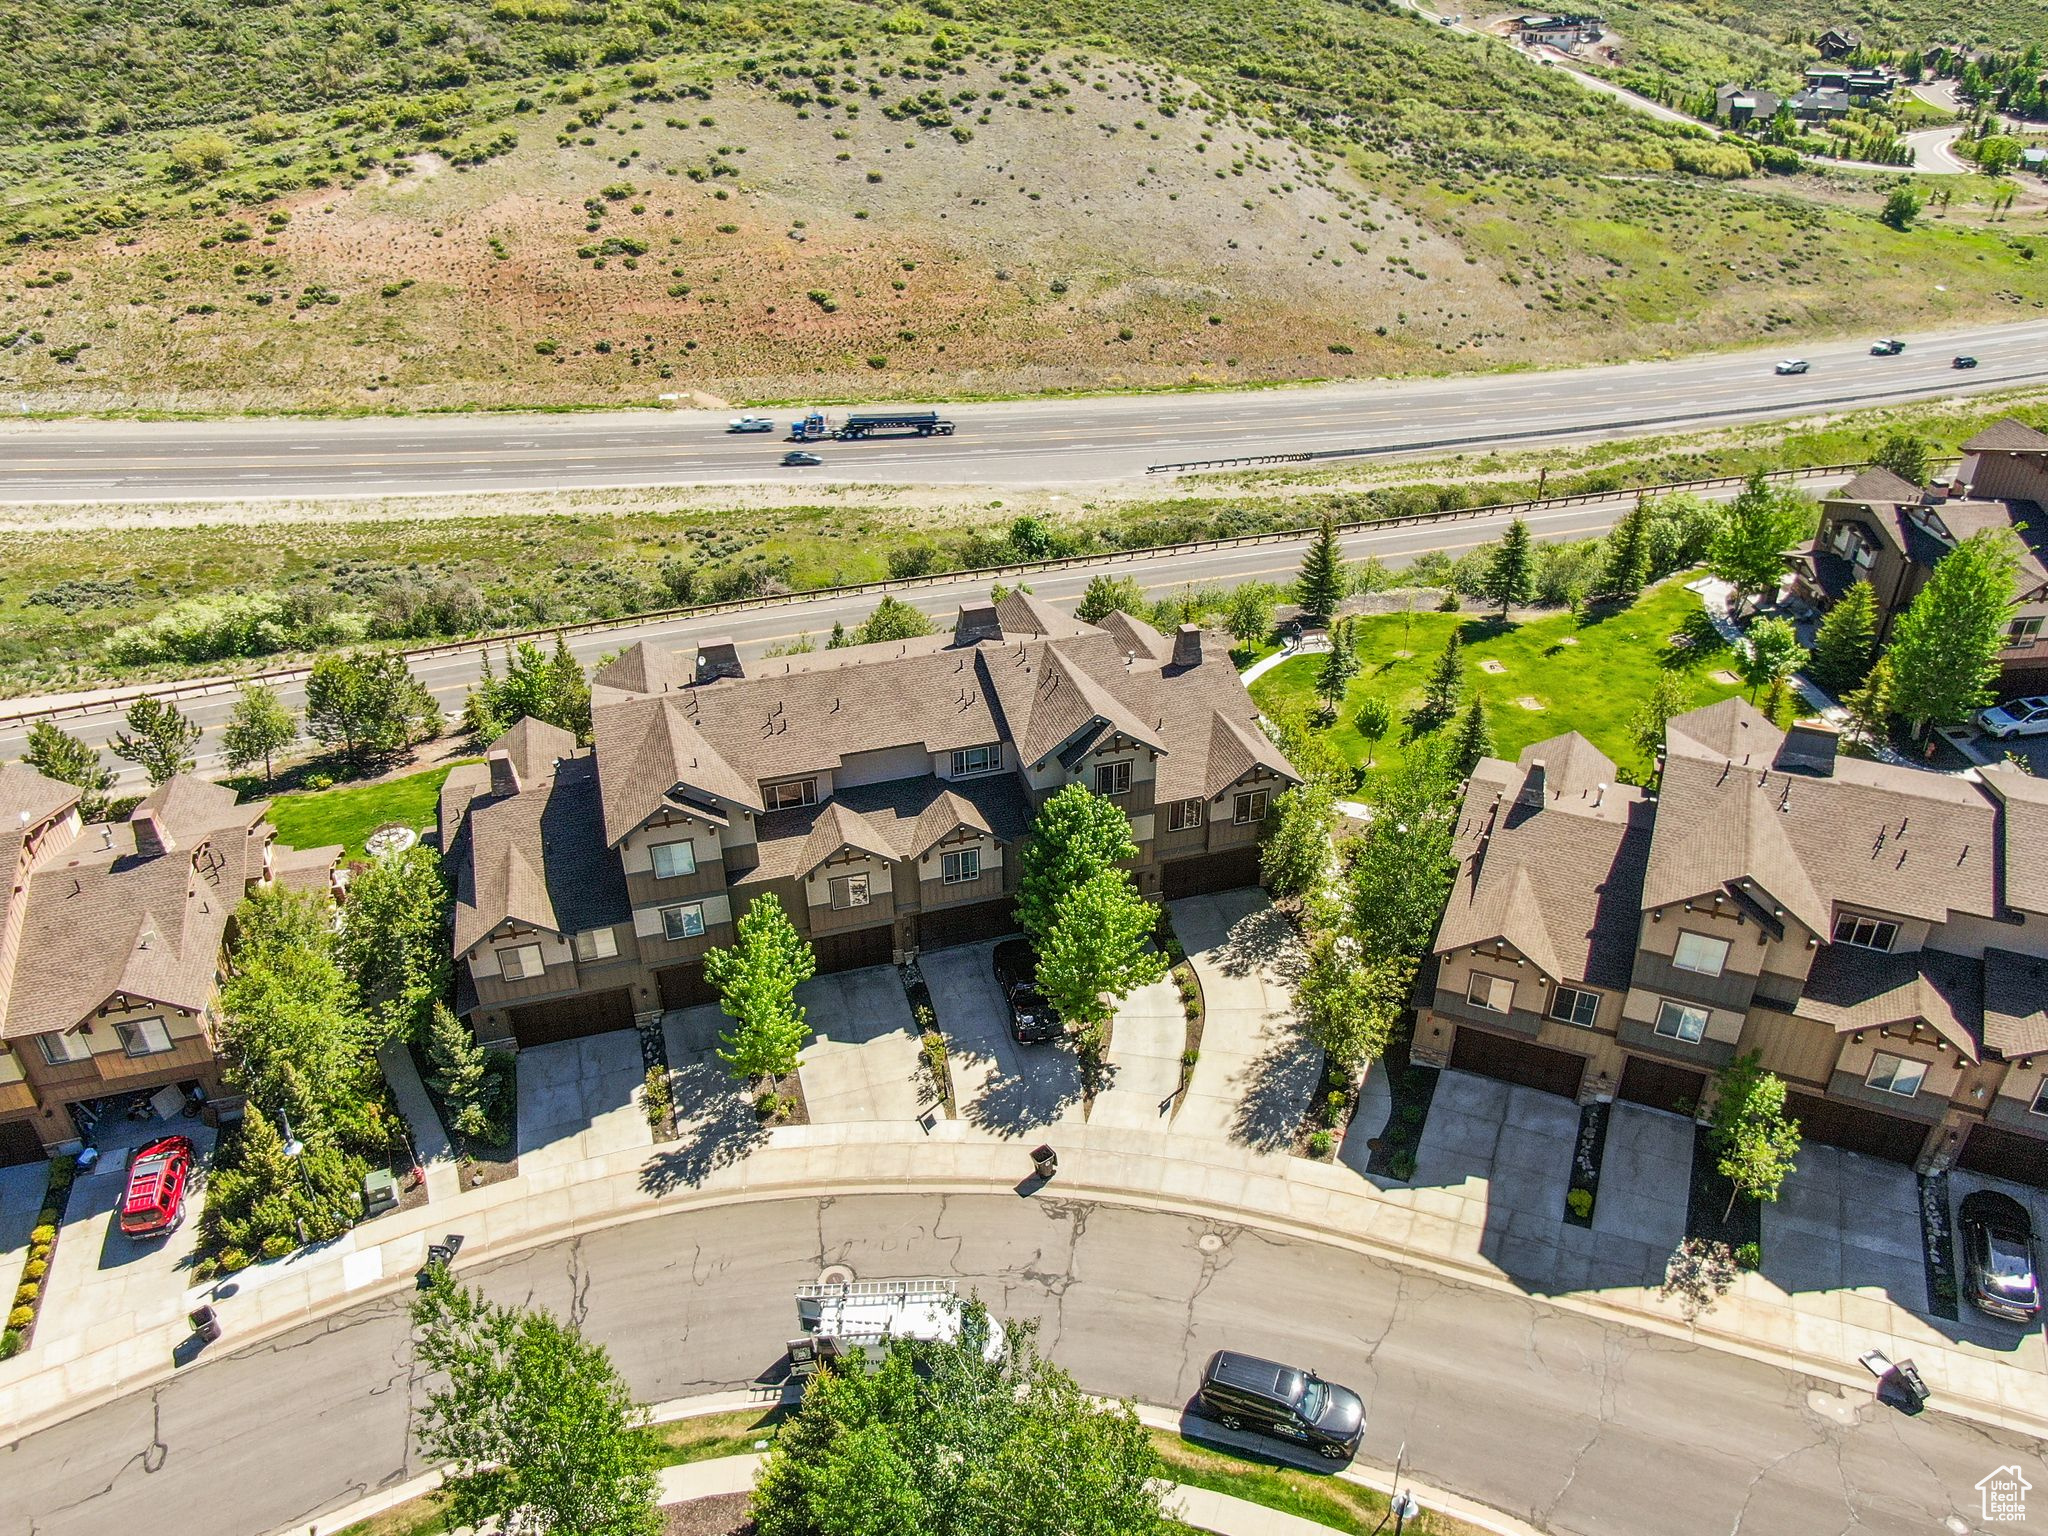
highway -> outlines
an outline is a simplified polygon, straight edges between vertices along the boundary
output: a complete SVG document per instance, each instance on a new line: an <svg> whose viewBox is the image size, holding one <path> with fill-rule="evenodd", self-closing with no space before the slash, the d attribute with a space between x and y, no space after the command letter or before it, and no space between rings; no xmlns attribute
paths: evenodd
<svg viewBox="0 0 2048 1536"><path fill-rule="evenodd" d="M722 614L655 618L570 637L571 650L587 667L598 658L644 640L677 647L711 634L730 636L749 665L774 667L765 651L807 637L822 647L836 621L852 630L873 611L877 596L833 594L809 598L799 594L760 607ZM1297 574L1305 539L1286 540L1156 556L1121 556L1023 578L1035 595L1071 612L1091 579L1099 575L1132 576L1155 599L1190 585L1235 585L1254 578L1285 583ZM1405 566L1426 551L1441 550L1454 556L1498 537L1509 517L1488 514L1470 519L1356 530L1341 542L1346 557L1356 561L1373 554L1394 570ZM1539 542L1586 537L1606 531L1635 500L1632 493L1582 504L1543 508L1526 517ZM455 653L415 659L412 669L450 715L459 711L466 692L480 674L482 655L502 651L500 644L483 642ZM219 733L236 699L235 685L222 680L211 693L179 702L182 710L202 727L197 769L210 776L227 771L219 753ZM987 580L950 577L900 591L900 596L948 628L961 602L988 594ZM111 703L60 714L59 726L98 748L118 729L123 705ZM17 720L0 724L0 762L18 758L24 750L30 724ZM134 766L102 752L124 789L140 792L145 783ZM279 684L280 697L293 709L303 708L303 688L294 680ZM0 720L35 701L0 699ZM1802 481L1813 490L1841 477Z"/></svg>
<svg viewBox="0 0 2048 1536"><path fill-rule="evenodd" d="M1871 358L1868 337L1596 368L1262 390L944 405L960 430L952 437L818 444L822 467L781 469L779 435L727 435L728 413L697 411L386 417L340 420L236 419L202 423L16 422L0 428L0 505L378 496L769 482L1066 486L1128 480L1159 464L1262 454L1361 450L1390 455L1582 440L1697 428L2048 382L2048 317L1909 337L1904 356ZM1788 353L1812 360L1810 374L1778 378L1771 364ZM1982 366L1967 374L1948 367L1956 352L1978 355ZM785 423L797 413L782 407L769 413Z"/></svg>
<svg viewBox="0 0 2048 1536"><path fill-rule="evenodd" d="M1560 1536L1810 1536L1823 1531L1909 1536L1975 1529L1975 1482L2001 1463L2040 1464L2040 1444L1928 1413L1913 1418L1795 1373L1553 1309L1541 1297L1476 1289L1328 1246L1224 1223L1037 1195L882 1195L740 1204L643 1220L459 1270L498 1299L577 1316L646 1402L732 1389L773 1373L794 1322L794 1286L841 1262L863 1278L948 1275L1007 1318L1036 1320L1046 1350L1092 1390L1175 1407L1187 1401L1208 1353L1226 1345L1312 1368L1361 1392L1369 1412L1363 1460L1389 1468L1402 1453L1411 1476L1517 1514ZM288 1527L423 1471L407 1431L419 1385L401 1295L379 1299L239 1351L230 1339L166 1384L97 1409L0 1449L0 1536L254 1536Z"/></svg>

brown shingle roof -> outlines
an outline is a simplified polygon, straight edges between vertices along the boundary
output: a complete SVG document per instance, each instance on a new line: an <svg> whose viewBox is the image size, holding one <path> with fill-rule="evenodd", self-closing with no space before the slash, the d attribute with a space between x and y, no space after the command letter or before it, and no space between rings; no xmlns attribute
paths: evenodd
<svg viewBox="0 0 2048 1536"><path fill-rule="evenodd" d="M523 783L531 783L552 775L557 761L573 755L577 746L576 738L568 731L529 717L523 717L488 746L488 752L506 751Z"/></svg>
<svg viewBox="0 0 2048 1536"><path fill-rule="evenodd" d="M1931 949L1892 955L1831 942L1820 946L1793 1014L1828 1024L1839 1033L1883 1027L1910 1027L1922 1021L1969 1060L1979 1060L1984 1011L1984 967L1976 960Z"/></svg>
<svg viewBox="0 0 2048 1536"><path fill-rule="evenodd" d="M757 810L763 806L757 781L739 774L707 741L694 719L688 695L671 693L651 698L630 698L593 709L596 758L604 765L601 780L604 841L615 846L665 803L678 786Z"/></svg>
<svg viewBox="0 0 2048 1536"><path fill-rule="evenodd" d="M1983 1038L1985 1045L2010 1058L2048 1050L2048 960L1995 948L1986 948L1983 960Z"/></svg>
<svg viewBox="0 0 2048 1536"><path fill-rule="evenodd" d="M1970 453L1989 451L2032 452L2048 451L2048 435L2013 418L2005 418L1993 424L1963 444L1963 452Z"/></svg>
<svg viewBox="0 0 2048 1536"><path fill-rule="evenodd" d="M78 801L80 793L76 787L50 778L23 762L0 764L0 829L17 829L47 821Z"/></svg>
<svg viewBox="0 0 2048 1536"><path fill-rule="evenodd" d="M1982 781L2001 802L2003 810L2005 905L2032 914L2048 914L2048 780L2038 779L2013 766L2002 763L1979 771Z"/></svg>
<svg viewBox="0 0 2048 1536"><path fill-rule="evenodd" d="M1827 499L1883 504L1918 504L1923 498L1923 489L1887 468L1873 467L1862 471Z"/></svg>
<svg viewBox="0 0 2048 1536"><path fill-rule="evenodd" d="M1114 610L1100 621L1098 627L1112 636L1121 650L1133 651L1154 661L1163 662L1171 658L1174 643L1151 624Z"/></svg>
<svg viewBox="0 0 2048 1536"><path fill-rule="evenodd" d="M491 797L487 780L467 779L469 799L452 854L456 870L454 949L463 954L508 919L564 936L629 920L631 909L621 863L606 835L594 760L586 756L562 760L547 777L527 783L516 796Z"/></svg>
<svg viewBox="0 0 2048 1536"><path fill-rule="evenodd" d="M757 820L757 865L733 877L735 886L804 877L849 844L889 861L916 859L963 824L1010 844L1022 838L1029 828L1032 808L1017 779L1011 774L993 774L945 782L932 775L846 788L826 804L768 813Z"/></svg>

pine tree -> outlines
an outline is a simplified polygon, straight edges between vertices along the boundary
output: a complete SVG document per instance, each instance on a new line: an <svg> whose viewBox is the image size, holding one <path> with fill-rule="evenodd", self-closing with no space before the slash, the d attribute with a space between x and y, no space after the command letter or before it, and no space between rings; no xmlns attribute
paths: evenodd
<svg viewBox="0 0 2048 1536"><path fill-rule="evenodd" d="M795 989L816 972L815 955L771 892L755 897L736 925L734 944L709 951L704 962L706 980L719 990L721 1009L737 1023L733 1030L722 1034L718 1054L738 1079L779 1078L795 1070L805 1034L805 1009L794 1001Z"/></svg>
<svg viewBox="0 0 2048 1536"><path fill-rule="evenodd" d="M503 1082L486 1052L475 1040L471 1031L445 1004L436 1003L431 1012L423 1048L429 1070L427 1082L446 1102L452 1127L461 1136L490 1145L501 1143L506 1135L501 1119Z"/></svg>
<svg viewBox="0 0 2048 1536"><path fill-rule="evenodd" d="M1504 622L1513 604L1527 604L1535 591L1535 551L1527 522L1518 517L1511 522L1500 543L1494 551L1483 579L1482 588L1486 596L1501 605L1501 617Z"/></svg>
<svg viewBox="0 0 2048 1536"><path fill-rule="evenodd" d="M1893 713L1891 667L1889 657L1881 657L1870 670L1862 686L1843 695L1842 702L1848 716L1851 734L1865 746L1874 748L1888 740L1891 717Z"/></svg>
<svg viewBox="0 0 2048 1536"><path fill-rule="evenodd" d="M139 765L152 787L158 787L176 775L189 772L196 766L193 751L201 737L201 728L182 714L175 704L146 695L131 702L124 716L125 731L118 732L109 746L115 755Z"/></svg>
<svg viewBox="0 0 2048 1536"><path fill-rule="evenodd" d="M1330 632L1331 647L1319 670L1315 691L1332 714L1341 703L1350 682L1362 668L1356 647L1355 622L1348 618L1338 620Z"/></svg>
<svg viewBox="0 0 2048 1536"><path fill-rule="evenodd" d="M1640 594L1650 575L1652 556L1650 541L1650 516L1646 499L1639 496L1634 506L1620 521L1609 535L1606 545L1606 558L1602 572L1602 587L1608 595L1621 599L1630 599Z"/></svg>
<svg viewBox="0 0 2048 1536"><path fill-rule="evenodd" d="M1322 625L1331 619L1345 594L1346 579L1333 515L1325 514L1314 539L1305 553L1296 586L1296 598L1305 621Z"/></svg>
<svg viewBox="0 0 2048 1536"><path fill-rule="evenodd" d="M1417 713L1425 730L1441 724L1457 712L1463 697L1464 675L1461 634L1454 629L1443 652L1434 666L1425 687L1423 701Z"/></svg>
<svg viewBox="0 0 2048 1536"><path fill-rule="evenodd" d="M1858 579L1829 612L1817 634L1811 671L1816 681L1838 697L1861 684L1869 670L1875 653L1876 603L1871 583Z"/></svg>
<svg viewBox="0 0 2048 1536"><path fill-rule="evenodd" d="M79 813L86 822L96 821L104 814L116 776L114 770L103 766L98 752L49 721L37 721L30 729L22 761L48 777L80 789Z"/></svg>
<svg viewBox="0 0 2048 1536"><path fill-rule="evenodd" d="M1483 700L1475 696L1461 720L1453 752L1453 764L1459 775L1469 777L1483 758L1491 754L1493 745Z"/></svg>

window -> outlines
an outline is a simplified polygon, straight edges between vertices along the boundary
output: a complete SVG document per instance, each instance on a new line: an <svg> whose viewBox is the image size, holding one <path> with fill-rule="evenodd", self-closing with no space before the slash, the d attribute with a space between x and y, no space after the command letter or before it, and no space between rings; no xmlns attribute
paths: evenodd
<svg viewBox="0 0 2048 1536"><path fill-rule="evenodd" d="M1239 825L1254 824L1263 821L1267 815L1268 790L1238 793L1234 798L1233 823Z"/></svg>
<svg viewBox="0 0 2048 1536"><path fill-rule="evenodd" d="M1709 1019L1708 1010L1698 1006L1664 999L1660 1004L1653 1030L1657 1035L1687 1043L1697 1043L1702 1039Z"/></svg>
<svg viewBox="0 0 2048 1536"><path fill-rule="evenodd" d="M869 877L864 874L833 878L828 881L831 907L835 910L843 910L865 906L870 902Z"/></svg>
<svg viewBox="0 0 2048 1536"><path fill-rule="evenodd" d="M952 773L955 778L989 772L999 766L999 748L995 746L980 746L952 752Z"/></svg>
<svg viewBox="0 0 2048 1536"><path fill-rule="evenodd" d="M1474 972L1469 981L1467 999L1471 1005L1482 1010L1505 1015L1511 1010L1514 987L1512 980Z"/></svg>
<svg viewBox="0 0 2048 1536"><path fill-rule="evenodd" d="M116 1023L115 1030L125 1052L129 1057L138 1057L167 1052L173 1048L173 1043L161 1017L155 1017L142 1020Z"/></svg>
<svg viewBox="0 0 2048 1536"><path fill-rule="evenodd" d="M1834 941L1858 947L1885 952L1891 951L1897 940L1897 924L1851 913L1845 913L1838 916L1834 932Z"/></svg>
<svg viewBox="0 0 2048 1536"><path fill-rule="evenodd" d="M502 979L509 981L521 981L542 975L545 967L540 946L532 943L497 951Z"/></svg>
<svg viewBox="0 0 2048 1536"><path fill-rule="evenodd" d="M656 878L672 878L694 874L697 868L693 843L690 839L654 845L651 850L653 872Z"/></svg>
<svg viewBox="0 0 2048 1536"><path fill-rule="evenodd" d="M2040 616L2027 616L2012 620L2007 631L2006 643L2013 646L2032 645L2040 638L2045 620Z"/></svg>
<svg viewBox="0 0 2048 1536"><path fill-rule="evenodd" d="M816 781L813 777L772 785L764 786L764 800L768 810L806 806L816 803Z"/></svg>
<svg viewBox="0 0 2048 1536"><path fill-rule="evenodd" d="M58 1066L88 1060L91 1050L82 1038L60 1033L40 1035L37 1039L44 1060L48 1065Z"/></svg>
<svg viewBox="0 0 2048 1536"><path fill-rule="evenodd" d="M1179 831L1197 828L1203 825L1205 817L1205 803L1199 799L1188 799L1173 802L1168 809L1168 831Z"/></svg>
<svg viewBox="0 0 2048 1536"><path fill-rule="evenodd" d="M980 849L971 848L943 854L942 859L943 882L948 884L968 882L978 879L981 872Z"/></svg>
<svg viewBox="0 0 2048 1536"><path fill-rule="evenodd" d="M679 941L701 936L705 930L702 904L690 903L661 909L664 936L670 941Z"/></svg>
<svg viewBox="0 0 2048 1536"><path fill-rule="evenodd" d="M1721 976L1730 945L1728 941L1692 932L1680 932L1673 961L1676 968L1709 976Z"/></svg>
<svg viewBox="0 0 2048 1536"><path fill-rule="evenodd" d="M1561 986L1556 989L1550 1009L1550 1017L1582 1027L1592 1028L1596 1020L1600 996L1595 992Z"/></svg>
<svg viewBox="0 0 2048 1536"><path fill-rule="evenodd" d="M579 961L588 962L614 958L618 953L616 935L613 929L607 927L585 931L575 936L575 954Z"/></svg>
<svg viewBox="0 0 2048 1536"><path fill-rule="evenodd" d="M1131 764L1127 761L1099 764L1096 769L1095 783L1096 793L1107 796L1123 795L1129 791L1131 780Z"/></svg>
<svg viewBox="0 0 2048 1536"><path fill-rule="evenodd" d="M2030 1106L2031 1112L2038 1115L2048 1116L2048 1076L2043 1077Z"/></svg>
<svg viewBox="0 0 2048 1536"><path fill-rule="evenodd" d="M1917 1094L1925 1076L1927 1066L1923 1063L1879 1051L1873 1057L1871 1068L1865 1079L1867 1087L1902 1097L1911 1097Z"/></svg>

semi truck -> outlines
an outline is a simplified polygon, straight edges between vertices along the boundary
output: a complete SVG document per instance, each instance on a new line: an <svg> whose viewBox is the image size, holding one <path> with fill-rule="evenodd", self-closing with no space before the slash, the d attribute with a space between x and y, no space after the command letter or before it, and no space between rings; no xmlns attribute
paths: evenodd
<svg viewBox="0 0 2048 1536"><path fill-rule="evenodd" d="M882 435L911 435L920 437L951 435L955 429L954 422L928 411L870 412L850 414L837 426L823 411L812 411L791 425L789 441L806 442L832 439L852 441Z"/></svg>
<svg viewBox="0 0 2048 1536"><path fill-rule="evenodd" d="M950 1344L959 1338L966 1304L951 1279L923 1277L872 1281L819 1281L797 1287L797 1313L800 1335L786 1344L794 1376L812 1376L821 1366L840 1362L852 1349L860 1349L868 1369L879 1365L892 1339ZM984 1353L991 1362L1000 1359L1004 1343L1001 1325L991 1318Z"/></svg>

